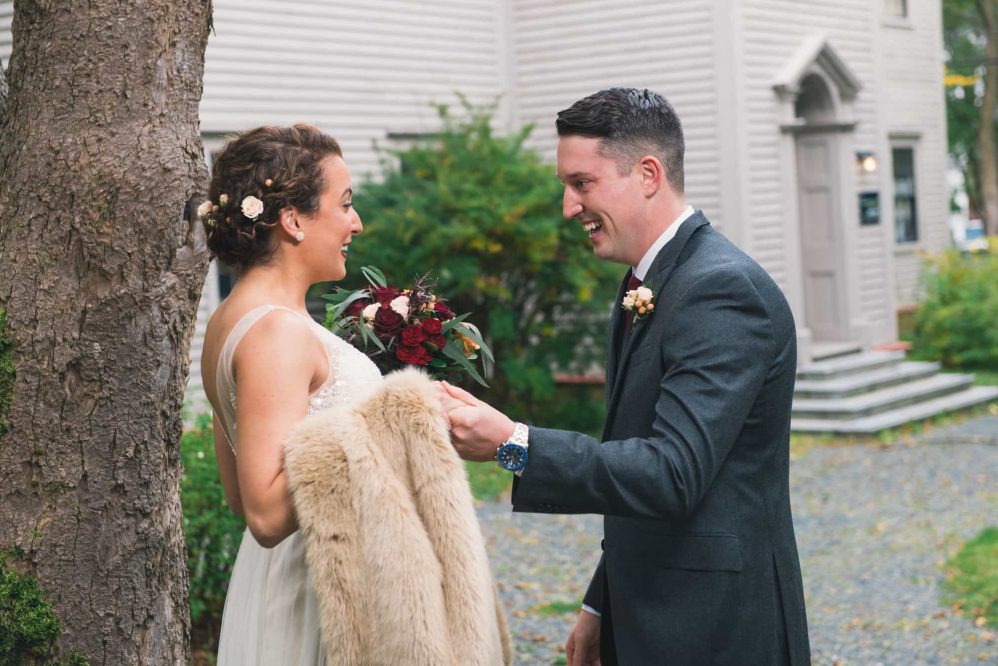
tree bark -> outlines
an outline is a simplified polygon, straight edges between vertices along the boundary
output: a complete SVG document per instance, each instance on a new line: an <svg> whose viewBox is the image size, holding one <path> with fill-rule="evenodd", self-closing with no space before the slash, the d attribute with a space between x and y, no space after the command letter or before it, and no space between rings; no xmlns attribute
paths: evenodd
<svg viewBox="0 0 998 666"><path fill-rule="evenodd" d="M977 6L983 20L986 33L985 88L980 110L980 120L978 130L978 148L980 175L980 192L987 233L991 235L998 234L998 156L995 139L995 112L998 105L998 2L994 0L977 0Z"/></svg>
<svg viewBox="0 0 998 666"><path fill-rule="evenodd" d="M204 240L194 212L206 179L198 117L205 49L211 18L211 0L18 0L14 6L7 106L0 130L0 305L6 308L16 372L9 431L0 438L0 549L12 551L52 601L62 626L61 649L79 651L93 664L186 664L190 660L187 580L179 498L181 412L196 310L208 263Z"/></svg>

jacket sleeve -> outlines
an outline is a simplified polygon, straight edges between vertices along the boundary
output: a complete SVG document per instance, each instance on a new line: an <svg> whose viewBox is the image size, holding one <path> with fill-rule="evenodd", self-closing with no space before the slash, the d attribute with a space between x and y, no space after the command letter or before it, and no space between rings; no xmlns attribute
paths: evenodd
<svg viewBox="0 0 998 666"><path fill-rule="evenodd" d="M583 599L583 603L597 611L602 613L603 605L604 557L601 558L594 573Z"/></svg>
<svg viewBox="0 0 998 666"><path fill-rule="evenodd" d="M665 371L656 390L653 422L649 436L601 442L584 434L530 427L530 457L513 496L514 511L558 513L588 513L668 520L688 516L703 498L739 434L765 380L776 353L775 333L766 305L749 278L736 267L724 267L700 277L684 292L673 295L674 303L654 315L660 318L646 336L662 345ZM624 418L628 405L621 404L618 418Z"/></svg>

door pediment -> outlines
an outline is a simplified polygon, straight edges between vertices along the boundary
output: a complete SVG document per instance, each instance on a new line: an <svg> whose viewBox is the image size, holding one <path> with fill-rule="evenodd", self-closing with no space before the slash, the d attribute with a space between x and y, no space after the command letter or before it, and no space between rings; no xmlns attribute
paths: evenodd
<svg viewBox="0 0 998 666"><path fill-rule="evenodd" d="M837 52L824 34L814 34L804 40L790 59L786 61L777 76L772 86L777 95L784 101L791 101L799 94L802 82L808 75L817 74L827 81L833 89L839 101L848 103L855 99L862 86L860 80Z"/></svg>

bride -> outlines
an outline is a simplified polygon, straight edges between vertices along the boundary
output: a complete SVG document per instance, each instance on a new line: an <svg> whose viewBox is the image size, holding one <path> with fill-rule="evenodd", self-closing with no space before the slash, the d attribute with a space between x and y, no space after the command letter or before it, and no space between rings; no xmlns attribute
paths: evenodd
<svg viewBox="0 0 998 666"><path fill-rule="evenodd" d="M305 546L297 525L284 466L282 443L289 431L307 415L332 406L382 382L379 371L368 358L312 320L305 309L305 297L310 284L344 278L350 240L364 228L352 204L352 183L338 143L312 126L297 125L290 127L263 127L248 131L228 143L215 161L208 199L199 209L213 256L240 272L239 281L211 318L205 335L201 366L205 390L214 411L215 452L227 502L234 512L245 517L247 525L235 563L224 608L218 655L218 665L325 664L317 602L305 564Z"/></svg>

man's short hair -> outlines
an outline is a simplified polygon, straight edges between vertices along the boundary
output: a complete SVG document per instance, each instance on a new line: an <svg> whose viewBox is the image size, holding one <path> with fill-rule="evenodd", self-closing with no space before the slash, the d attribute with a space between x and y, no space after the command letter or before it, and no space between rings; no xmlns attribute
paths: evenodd
<svg viewBox="0 0 998 666"><path fill-rule="evenodd" d="M581 99L557 114L556 127L559 136L582 136L600 139L600 153L617 161L619 174L623 175L629 172L640 157L651 154L663 163L669 183L677 193L684 193L684 157L685 145L681 123L673 108L664 97L647 89L621 88L609 88Z"/></svg>

